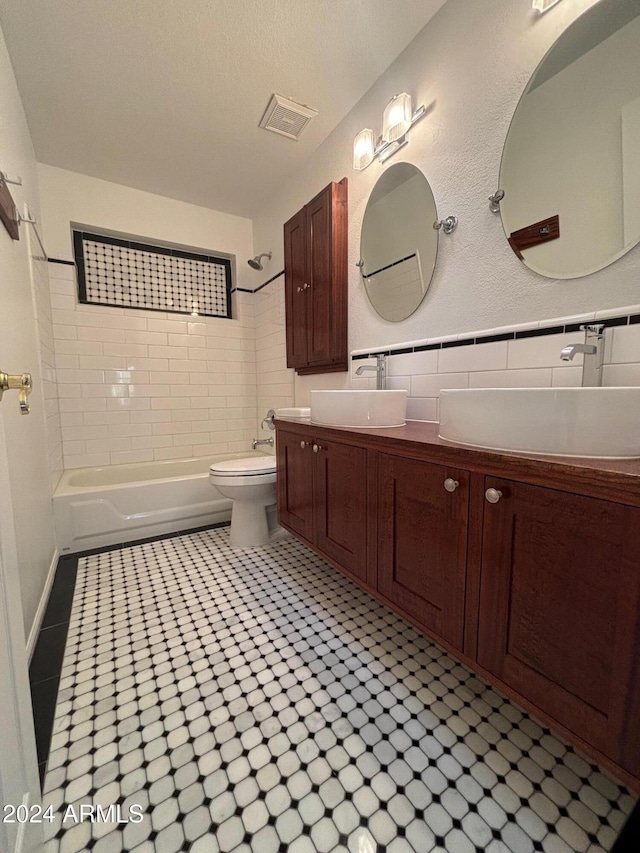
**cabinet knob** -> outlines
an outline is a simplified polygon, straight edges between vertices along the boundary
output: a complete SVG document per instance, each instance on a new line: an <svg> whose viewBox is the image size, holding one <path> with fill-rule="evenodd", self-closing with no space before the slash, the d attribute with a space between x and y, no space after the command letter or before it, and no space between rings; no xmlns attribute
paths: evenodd
<svg viewBox="0 0 640 853"><path fill-rule="evenodd" d="M314 443L313 447L313 451L314 453L318 453L319 451L324 449L322 445L316 444Z"/></svg>
<svg viewBox="0 0 640 853"><path fill-rule="evenodd" d="M302 292L303 288L301 286L297 286L297 292L300 293Z"/></svg>
<svg viewBox="0 0 640 853"><path fill-rule="evenodd" d="M503 495L501 491L494 488L490 488L486 490L485 495L486 500L490 503L495 504L499 502Z"/></svg>
<svg viewBox="0 0 640 853"><path fill-rule="evenodd" d="M459 486L459 481L452 478L446 478L444 482L444 486L447 491L453 493Z"/></svg>
<svg viewBox="0 0 640 853"><path fill-rule="evenodd" d="M300 446L303 450L306 446L307 448L310 444L310 442L302 440L300 442Z"/></svg>
<svg viewBox="0 0 640 853"><path fill-rule="evenodd" d="M304 283L303 287L301 288L305 291L309 289L310 289L310 285L308 283Z"/></svg>

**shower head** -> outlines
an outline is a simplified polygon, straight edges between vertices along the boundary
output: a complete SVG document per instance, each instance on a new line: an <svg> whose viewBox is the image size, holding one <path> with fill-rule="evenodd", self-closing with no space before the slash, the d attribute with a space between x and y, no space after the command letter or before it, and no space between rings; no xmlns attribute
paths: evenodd
<svg viewBox="0 0 640 853"><path fill-rule="evenodd" d="M260 258L267 257L270 261L272 257L272 252L270 251L268 252L262 253L249 260L248 261L249 266L256 270L262 270L263 266Z"/></svg>

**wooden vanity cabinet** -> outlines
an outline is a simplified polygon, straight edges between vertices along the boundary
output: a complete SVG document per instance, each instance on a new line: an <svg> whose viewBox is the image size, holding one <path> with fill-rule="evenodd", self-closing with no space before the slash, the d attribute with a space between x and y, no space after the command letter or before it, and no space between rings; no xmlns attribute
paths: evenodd
<svg viewBox="0 0 640 853"><path fill-rule="evenodd" d="M625 738L625 722L636 685L632 684L633 658L640 648L640 508L514 481L485 477L485 486L501 493L496 504L486 502L484 514L477 650L478 663L550 716L634 774L640 774L640 757Z"/></svg>
<svg viewBox="0 0 640 853"><path fill-rule="evenodd" d="M286 339L287 365L302 374L344 371L348 370L347 335L348 289L347 280L347 178L339 182L330 184L284 225Z"/></svg>
<svg viewBox="0 0 640 853"><path fill-rule="evenodd" d="M310 440L278 428L277 439L277 502L279 523L291 532L300 536L309 542L313 541L313 518L314 506L313 483L313 457L310 451Z"/></svg>
<svg viewBox="0 0 640 853"><path fill-rule="evenodd" d="M383 453L379 457L377 505L378 529L378 590L424 626L459 649L463 649L465 591L469 504L469 471Z"/></svg>
<svg viewBox="0 0 640 853"><path fill-rule="evenodd" d="M532 712L621 773L632 786L640 789L640 492L632 481L609 482L577 472L567 474L531 460L503 459L492 462L455 449L425 444L403 451L402 442L350 432L344 442L333 439L334 430L287 424L278 426L278 503L281 523L411 621Z"/></svg>
<svg viewBox="0 0 640 853"><path fill-rule="evenodd" d="M303 435L279 429L277 445L278 476L277 481L279 523L314 546L330 559L356 578L366 583L370 582L367 572L367 452L364 448L335 441L314 438L313 434Z"/></svg>

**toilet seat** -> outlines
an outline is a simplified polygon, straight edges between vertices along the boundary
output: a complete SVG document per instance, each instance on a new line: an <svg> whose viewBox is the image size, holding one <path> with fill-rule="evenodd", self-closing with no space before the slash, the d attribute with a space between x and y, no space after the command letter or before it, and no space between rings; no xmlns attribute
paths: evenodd
<svg viewBox="0 0 640 853"><path fill-rule="evenodd" d="M253 477L268 474L275 474L276 470L276 460L274 456L265 455L258 457L251 457L217 462L211 465L209 470L211 474L220 477Z"/></svg>

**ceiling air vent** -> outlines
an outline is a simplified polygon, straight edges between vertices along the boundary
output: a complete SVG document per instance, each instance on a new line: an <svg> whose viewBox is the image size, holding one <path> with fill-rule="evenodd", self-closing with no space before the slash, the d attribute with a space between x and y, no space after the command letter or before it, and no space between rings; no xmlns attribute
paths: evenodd
<svg viewBox="0 0 640 853"><path fill-rule="evenodd" d="M292 139L297 140L312 118L316 116L318 111L314 109L298 103L280 95L274 94L259 125L261 127Z"/></svg>

